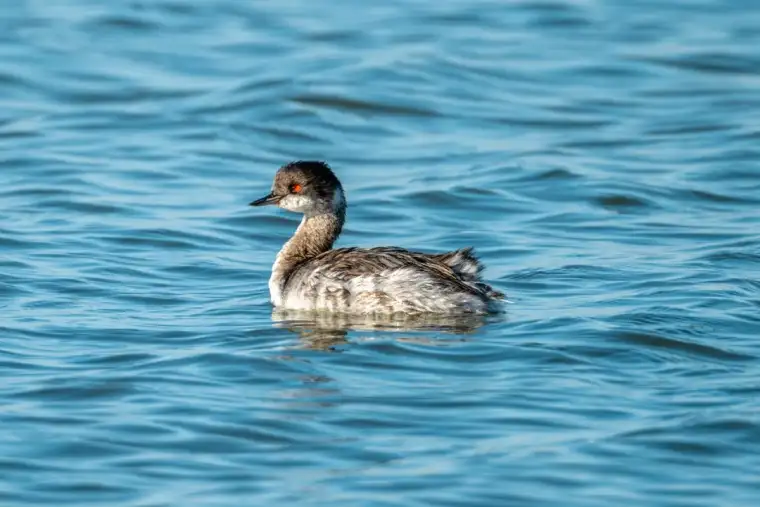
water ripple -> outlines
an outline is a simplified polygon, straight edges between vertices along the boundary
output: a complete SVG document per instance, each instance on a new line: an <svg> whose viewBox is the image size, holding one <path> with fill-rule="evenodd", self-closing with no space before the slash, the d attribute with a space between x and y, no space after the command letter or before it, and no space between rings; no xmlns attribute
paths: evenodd
<svg viewBox="0 0 760 507"><path fill-rule="evenodd" d="M0 230L0 403L0 505L346 505L499 505L707 505L756 506L760 443L758 419L760 267L757 81L760 10L750 2L581 2L532 0L368 3L358 15L344 3L199 1L103 2L77 1L0 6L0 197L3 221ZM269 190L276 166L300 158L326 159L335 167L348 193L349 219L339 245L397 245L434 252L473 245L486 266L485 276L511 298L503 314L476 318L406 317L372 318L271 311L266 284L276 251L298 225L298 216L246 206Z"/></svg>

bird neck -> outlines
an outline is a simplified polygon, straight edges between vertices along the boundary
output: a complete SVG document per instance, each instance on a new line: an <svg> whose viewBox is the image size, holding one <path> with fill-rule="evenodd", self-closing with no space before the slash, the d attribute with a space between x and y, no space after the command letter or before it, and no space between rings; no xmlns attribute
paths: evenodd
<svg viewBox="0 0 760 507"><path fill-rule="evenodd" d="M273 267L272 278L279 277L286 278L289 273L299 265L331 249L341 232L345 221L345 204L340 200L340 205L327 212L311 214L306 213L294 234L285 244L278 254Z"/></svg>

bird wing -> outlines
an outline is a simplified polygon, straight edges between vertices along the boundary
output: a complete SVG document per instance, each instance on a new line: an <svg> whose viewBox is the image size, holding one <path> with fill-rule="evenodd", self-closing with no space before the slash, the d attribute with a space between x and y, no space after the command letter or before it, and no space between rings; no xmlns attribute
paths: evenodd
<svg viewBox="0 0 760 507"><path fill-rule="evenodd" d="M483 298L488 298L488 292L478 283L469 283L477 280L464 278L454 267L447 261L458 260L462 257L461 250L444 254L427 254L394 247L377 247L368 249L360 248L341 248L327 251L303 263L294 270L290 278L294 280L298 279L299 283L308 283L308 278L313 275L335 280L347 282L354 278L381 273L391 274L395 271L412 268L425 273L435 279L436 283L444 284L456 290L464 291Z"/></svg>

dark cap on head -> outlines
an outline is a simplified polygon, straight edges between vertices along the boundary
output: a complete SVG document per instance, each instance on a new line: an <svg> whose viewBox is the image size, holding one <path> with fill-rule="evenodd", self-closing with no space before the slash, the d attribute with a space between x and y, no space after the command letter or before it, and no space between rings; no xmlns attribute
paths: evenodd
<svg viewBox="0 0 760 507"><path fill-rule="evenodd" d="M297 174L304 177L310 183L322 186L330 186L334 187L341 184L327 163L322 161L297 160L289 163L283 166L279 169L278 173L286 173Z"/></svg>

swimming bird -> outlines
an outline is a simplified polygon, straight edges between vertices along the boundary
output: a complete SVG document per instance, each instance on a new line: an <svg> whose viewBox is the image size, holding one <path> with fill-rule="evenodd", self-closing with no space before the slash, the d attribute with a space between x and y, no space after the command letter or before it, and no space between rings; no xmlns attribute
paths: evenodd
<svg viewBox="0 0 760 507"><path fill-rule="evenodd" d="M342 185L329 166L322 161L295 161L278 168L269 194L250 203L251 206L276 205L285 210L303 214L302 220L295 233L284 245L276 257L269 282L270 300L279 309L340 312L356 314L488 313L504 295L493 289L480 278L483 267L470 247L444 253L430 254L392 247L358 248L332 248L344 226L347 203Z"/></svg>

